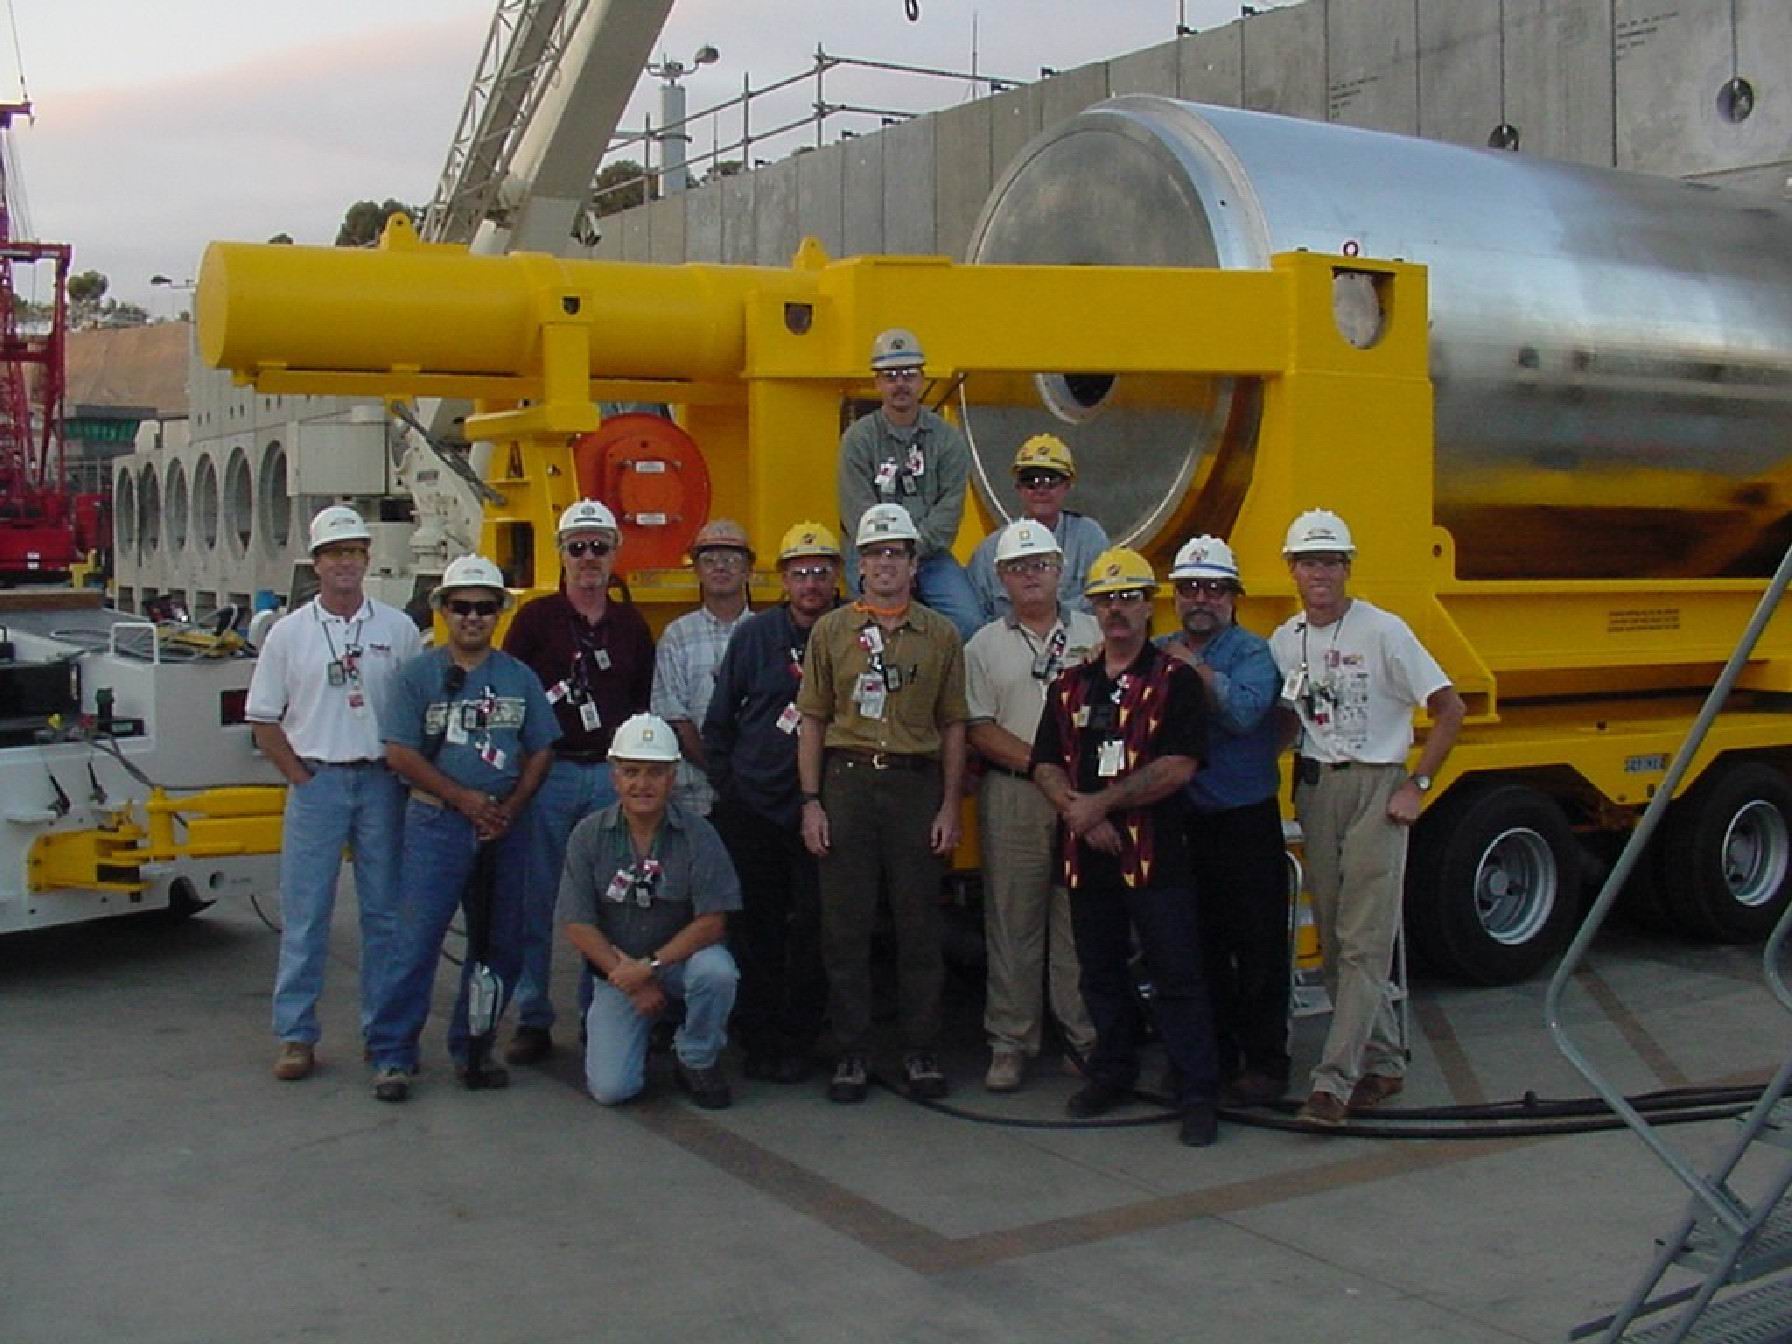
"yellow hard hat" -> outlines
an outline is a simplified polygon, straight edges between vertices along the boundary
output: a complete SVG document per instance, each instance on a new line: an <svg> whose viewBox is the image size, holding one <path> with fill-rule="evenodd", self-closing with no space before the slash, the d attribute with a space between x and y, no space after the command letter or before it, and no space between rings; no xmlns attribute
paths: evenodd
<svg viewBox="0 0 1792 1344"><path fill-rule="evenodd" d="M1148 561L1136 551L1125 547L1113 547L1101 553L1090 568L1085 584L1084 595L1088 597L1134 589L1141 589L1154 596L1159 585Z"/></svg>
<svg viewBox="0 0 1792 1344"><path fill-rule="evenodd" d="M778 559L780 563L805 556L818 556L839 559L841 554L837 538L827 526L818 522L802 521L790 526L780 541Z"/></svg>
<svg viewBox="0 0 1792 1344"><path fill-rule="evenodd" d="M1028 438L1017 451L1011 468L1016 476L1027 470L1047 470L1054 471L1074 480L1076 473L1074 458L1068 445L1057 436L1049 433L1041 433Z"/></svg>

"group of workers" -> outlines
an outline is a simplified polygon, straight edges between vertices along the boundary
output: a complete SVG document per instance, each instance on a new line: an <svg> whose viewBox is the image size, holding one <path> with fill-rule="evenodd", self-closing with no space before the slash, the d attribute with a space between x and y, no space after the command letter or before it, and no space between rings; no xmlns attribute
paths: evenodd
<svg viewBox="0 0 1792 1344"><path fill-rule="evenodd" d="M376 1098L409 1097L444 935L465 897L472 940L447 1036L457 1075L471 1089L509 1081L482 1043L510 998L518 1009L504 1063L533 1065L554 1051L550 972L556 929L580 958L585 1077L593 1098L614 1105L642 1091L652 1026L682 1009L673 1044L677 1085L705 1108L731 1103L721 1055L733 1032L747 1078L794 1085L831 1053L830 1100L862 1102L873 1075L872 937L882 897L892 917L902 1085L918 1099L948 1094L937 1056L944 979L939 894L968 789L977 792L987 945L988 1090L1016 1090L1055 1018L1079 1118L1122 1104L1137 1082L1147 1011L1166 1048L1183 1143L1212 1144L1220 1106L1274 1102L1288 1090L1289 891L1278 794L1281 752L1296 748L1295 800L1333 1017L1300 1117L1329 1127L1402 1091L1405 1060L1390 997L1407 831L1458 733L1463 702L1402 620L1347 592L1354 545L1343 519L1319 509L1295 518L1283 549L1302 608L1267 640L1236 623L1241 574L1226 542L1202 535L1182 546L1168 575L1181 628L1157 641L1149 633L1159 582L1149 563L1064 506L1077 472L1069 447L1050 434L1027 440L1013 460L1020 516L979 545L967 569L952 556L970 465L963 435L922 402L920 342L900 328L878 336L870 360L880 404L842 437L838 490L845 547L824 523L795 523L777 549L781 603L749 611L754 549L736 523L709 521L690 546L702 603L653 640L641 613L609 592L622 532L605 504L584 498L559 518L560 588L518 610L499 649L493 635L512 598L496 565L477 555L453 561L430 597L447 642L425 651L408 616L365 595L371 532L352 508L325 507L310 524L317 596L276 622L262 646L246 709L258 744L289 782L281 863L282 942L273 1003L279 1079L310 1075L340 853L353 851L362 936L361 1025ZM1412 711L1422 706L1432 727L1411 773Z"/></svg>

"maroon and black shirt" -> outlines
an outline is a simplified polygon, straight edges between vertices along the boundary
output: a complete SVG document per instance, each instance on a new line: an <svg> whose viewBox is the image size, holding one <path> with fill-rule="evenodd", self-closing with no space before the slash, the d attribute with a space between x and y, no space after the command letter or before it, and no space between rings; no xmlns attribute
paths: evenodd
<svg viewBox="0 0 1792 1344"><path fill-rule="evenodd" d="M532 668L550 694L562 736L555 749L562 754L599 753L606 758L616 728L629 716L648 711L654 664L653 638L644 619L634 606L611 599L597 622L588 622L560 591L528 602L518 612L503 641L503 649ZM579 703L586 699L596 707L600 722L596 729L585 729Z"/></svg>
<svg viewBox="0 0 1792 1344"><path fill-rule="evenodd" d="M1064 769L1078 792L1095 793L1163 756L1186 756L1203 762L1207 749L1206 703L1198 674L1148 641L1132 664L1117 678L1109 678L1099 651L1089 662L1065 670L1050 686L1033 747L1031 765L1052 764ZM1110 813L1109 820L1123 837L1121 855L1105 855L1059 830L1063 877L1068 887L1190 887L1193 881L1182 817L1184 790L1178 790L1154 805ZM1123 744L1120 773L1105 779L1098 773L1101 745L1112 739Z"/></svg>

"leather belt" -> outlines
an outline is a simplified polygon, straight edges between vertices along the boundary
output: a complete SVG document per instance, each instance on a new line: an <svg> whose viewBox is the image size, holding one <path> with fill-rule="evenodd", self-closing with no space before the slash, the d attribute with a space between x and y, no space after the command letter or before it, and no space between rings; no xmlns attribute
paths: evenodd
<svg viewBox="0 0 1792 1344"><path fill-rule="evenodd" d="M1005 776L1030 783L1033 777L1030 771L1015 770L986 760L983 766L986 772Z"/></svg>
<svg viewBox="0 0 1792 1344"><path fill-rule="evenodd" d="M877 771L896 769L914 771L931 770L937 765L934 758L918 754L900 753L843 748L833 748L829 754L854 763L867 765Z"/></svg>
<svg viewBox="0 0 1792 1344"><path fill-rule="evenodd" d="M387 764L383 758L366 758L344 761L327 761L319 759L301 758L308 768L315 770L323 767L347 769L358 769L383 767Z"/></svg>

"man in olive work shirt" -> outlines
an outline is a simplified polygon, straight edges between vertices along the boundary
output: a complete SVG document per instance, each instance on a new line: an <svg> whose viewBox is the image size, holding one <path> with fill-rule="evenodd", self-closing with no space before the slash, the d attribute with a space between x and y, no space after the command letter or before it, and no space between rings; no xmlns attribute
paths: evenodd
<svg viewBox="0 0 1792 1344"><path fill-rule="evenodd" d="M940 1000L944 976L937 905L943 861L957 845L967 714L962 646L949 620L909 598L917 563L915 524L900 504L878 504L866 511L856 537L863 588L863 600L821 616L809 640L796 707L801 714L798 757L804 843L820 862L824 961L829 979L829 1016L841 1052L828 1096L836 1102L858 1102L867 1095L871 1028L870 944L880 886L888 889L898 948L899 1014L906 1086L916 1098L941 1098L948 1089L932 1053L940 1026Z"/></svg>

